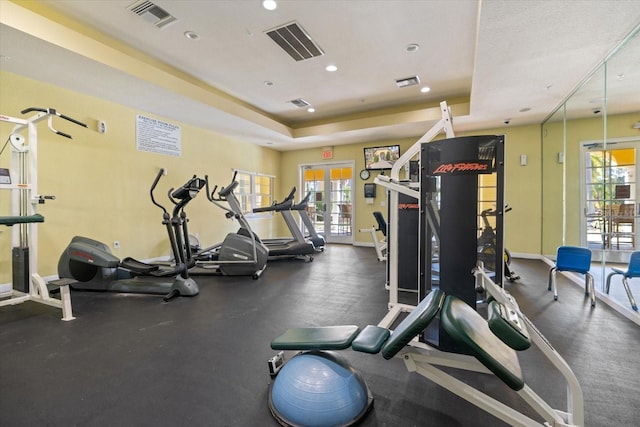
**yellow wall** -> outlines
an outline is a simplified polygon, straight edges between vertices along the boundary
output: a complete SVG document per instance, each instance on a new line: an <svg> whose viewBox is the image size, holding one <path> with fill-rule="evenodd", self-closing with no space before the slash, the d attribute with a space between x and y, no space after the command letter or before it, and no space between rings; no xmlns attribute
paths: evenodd
<svg viewBox="0 0 640 427"><path fill-rule="evenodd" d="M150 203L148 190L159 168L167 168L168 174L158 185L157 199L165 201L168 188L180 186L194 174L201 176L208 174L211 183L223 186L230 182L233 168L258 172L278 176L280 168L280 153L162 117L155 118L181 126L182 157L175 157L136 150L135 127L137 114L156 117L151 114L73 92L6 72L0 72L0 113L12 117L22 117L20 111L29 106L52 107L89 125L88 130L57 119L55 123L59 130L72 134L72 140L57 136L47 130L45 122L38 125L39 193L56 195L56 199L38 208L47 221L39 226L39 271L42 276L57 275L57 258L74 235L84 235L111 244L115 239L121 243L120 249L113 251L118 257L129 256L144 259L168 255L169 245L161 223L161 211ZM237 230L237 224L225 218L223 212L211 204L203 193L188 206L190 233L198 235L203 244L212 244L222 240L226 233ZM0 234L0 283L10 282L10 230L6 227ZM259 235L267 236L275 234L273 221L260 220L253 225ZM2 191L0 214L8 214L10 210L8 191ZM3 145L13 126L2 122L0 130ZM105 135L96 132L97 119L104 120L109 128ZM8 147L0 158L0 166L9 167L10 156Z"/></svg>
<svg viewBox="0 0 640 427"><path fill-rule="evenodd" d="M505 135L505 202L513 209L505 215L505 246L513 253L538 254L541 246L541 202L542 194L540 185L542 160L541 156L540 131L540 125L529 125L489 129L480 132L466 133L457 133L456 136L463 136L483 134ZM520 165L520 157L523 153L527 156L527 163L524 167Z"/></svg>

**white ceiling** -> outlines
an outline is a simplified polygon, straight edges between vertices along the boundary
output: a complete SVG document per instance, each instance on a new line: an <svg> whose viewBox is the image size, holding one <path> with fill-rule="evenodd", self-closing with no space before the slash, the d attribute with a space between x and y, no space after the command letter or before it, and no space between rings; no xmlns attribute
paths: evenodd
<svg viewBox="0 0 640 427"><path fill-rule="evenodd" d="M178 1L162 0L152 1L178 19L161 30L129 10L132 0L45 0L38 3L53 9L44 13L46 19L5 0L0 0L0 68L162 116L228 134L250 142L280 150L420 136L432 125L433 115L425 114L425 108L444 100L461 106L454 123L457 132L503 126L508 118L511 126L541 122L640 22L640 0L589 1L487 0L341 0L280 0L275 11L264 10L259 0ZM264 31L296 20L323 50L325 55L297 63L276 45ZM395 80L417 75L422 85L397 89ZM317 110L312 114L287 102L302 97ZM627 111L640 111L640 99L632 99ZM194 30L201 38L191 41L182 34ZM406 47L413 42L421 46L416 52L407 52ZM334 63L339 70L329 74L324 67ZM432 90L424 95L418 89L427 84ZM74 21L61 22L60 13ZM90 28L78 28L74 20Z"/></svg>

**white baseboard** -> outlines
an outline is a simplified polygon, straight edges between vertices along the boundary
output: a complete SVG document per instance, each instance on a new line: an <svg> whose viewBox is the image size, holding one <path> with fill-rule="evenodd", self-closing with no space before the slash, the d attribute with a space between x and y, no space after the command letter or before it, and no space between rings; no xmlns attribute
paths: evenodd
<svg viewBox="0 0 640 427"><path fill-rule="evenodd" d="M371 242L360 242L354 241L353 246L364 247L368 247L373 248L375 247L373 243Z"/></svg>

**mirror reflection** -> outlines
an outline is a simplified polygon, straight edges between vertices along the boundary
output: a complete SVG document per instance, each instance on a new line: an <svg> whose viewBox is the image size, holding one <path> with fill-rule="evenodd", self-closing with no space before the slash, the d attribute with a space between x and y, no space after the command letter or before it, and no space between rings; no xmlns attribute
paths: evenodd
<svg viewBox="0 0 640 427"><path fill-rule="evenodd" d="M565 245L588 247L592 252L592 265L591 272L595 279L595 287L602 297L621 311L638 310L632 293L634 283L622 279L634 277L632 273L627 274L632 253L639 251L638 230L640 223L640 187L637 183L640 167L640 36L637 31L588 78L543 125L543 226L542 253L553 259L558 246ZM636 292L640 296L640 286L635 286Z"/></svg>

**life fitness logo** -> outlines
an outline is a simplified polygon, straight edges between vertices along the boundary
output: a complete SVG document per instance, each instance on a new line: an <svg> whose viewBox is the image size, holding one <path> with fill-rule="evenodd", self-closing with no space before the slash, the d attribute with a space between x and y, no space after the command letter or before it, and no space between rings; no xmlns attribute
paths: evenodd
<svg viewBox="0 0 640 427"><path fill-rule="evenodd" d="M95 261L92 255L88 253L78 250L74 250L72 251L71 252L71 256L76 258L83 259L90 263L94 263Z"/></svg>
<svg viewBox="0 0 640 427"><path fill-rule="evenodd" d="M433 163L431 175L437 175L439 176L446 175L479 174L492 172L491 167L492 163L491 160L474 160L472 161L444 162L440 163Z"/></svg>

